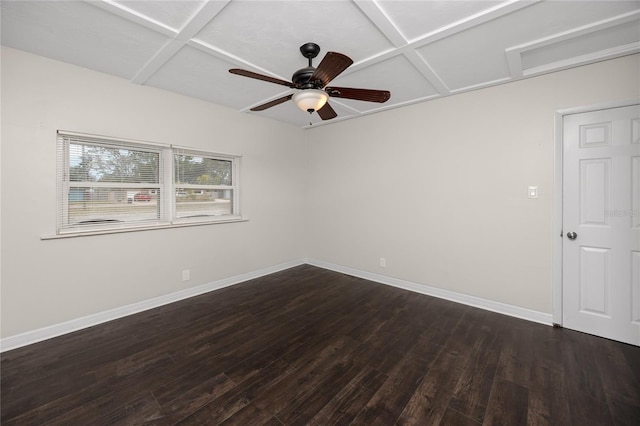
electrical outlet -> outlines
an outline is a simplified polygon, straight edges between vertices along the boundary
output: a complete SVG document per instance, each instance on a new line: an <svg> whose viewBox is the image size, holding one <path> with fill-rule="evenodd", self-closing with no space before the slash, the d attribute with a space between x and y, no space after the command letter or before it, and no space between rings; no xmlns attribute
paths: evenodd
<svg viewBox="0 0 640 426"><path fill-rule="evenodd" d="M190 280L190 270L188 269L186 269L182 271L182 281L186 281Z"/></svg>
<svg viewBox="0 0 640 426"><path fill-rule="evenodd" d="M386 266L386 258L382 257L379 260L379 266L383 268L387 267Z"/></svg>

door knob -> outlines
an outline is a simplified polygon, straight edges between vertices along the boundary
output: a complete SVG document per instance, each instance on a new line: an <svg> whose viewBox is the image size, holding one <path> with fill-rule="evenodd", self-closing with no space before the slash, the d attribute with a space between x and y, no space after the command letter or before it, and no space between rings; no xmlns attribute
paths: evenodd
<svg viewBox="0 0 640 426"><path fill-rule="evenodd" d="M575 240L577 238L577 234L574 232L569 232L568 231L567 236L570 240Z"/></svg>

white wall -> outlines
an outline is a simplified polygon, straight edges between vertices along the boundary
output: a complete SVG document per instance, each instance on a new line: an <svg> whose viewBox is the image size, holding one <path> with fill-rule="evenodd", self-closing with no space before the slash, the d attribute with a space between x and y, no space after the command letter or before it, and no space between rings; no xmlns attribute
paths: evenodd
<svg viewBox="0 0 640 426"><path fill-rule="evenodd" d="M7 337L215 281L303 258L306 250L302 239L304 220L305 132L300 129L156 89L134 85L124 80L7 48L2 48L2 272L2 337ZM56 129L183 145L226 153L243 154L242 205L247 222L42 241L41 236L54 235L56 223ZM182 269L191 269L191 281L181 282Z"/></svg>
<svg viewBox="0 0 640 426"><path fill-rule="evenodd" d="M3 338L297 259L309 258L547 313L551 313L551 272L554 118L555 110L640 96L638 55L472 92L305 131L199 101L11 49L2 48L1 296ZM55 234L55 131L61 129L182 145L243 155L243 212L250 222L41 241L40 236ZM527 199L527 185L539 185L540 199ZM181 282L181 269L191 269L191 282ZM378 267L379 257L387 258L387 268Z"/></svg>
<svg viewBox="0 0 640 426"><path fill-rule="evenodd" d="M635 55L398 109L315 129L310 133L308 211L308 258L530 309L552 313L551 297L554 137L554 114L559 109L639 97L640 58ZM538 186L540 199L528 199L528 185ZM379 257L386 257L387 268L379 267Z"/></svg>

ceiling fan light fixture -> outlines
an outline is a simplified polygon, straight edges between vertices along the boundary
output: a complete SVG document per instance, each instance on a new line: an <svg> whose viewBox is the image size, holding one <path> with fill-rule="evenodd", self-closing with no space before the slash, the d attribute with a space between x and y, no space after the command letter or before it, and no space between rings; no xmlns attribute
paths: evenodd
<svg viewBox="0 0 640 426"><path fill-rule="evenodd" d="M297 90L284 96L250 108L250 111L262 111L291 100L302 110L310 113L317 112L321 120L330 120L338 116L336 112L328 102L328 98L332 97L382 103L390 99L390 91L380 90L340 87L327 87L329 83L353 64L353 60L343 54L336 52L327 52L317 68L312 67L312 58L316 57L321 48L314 43L306 43L299 49L303 56L309 60L308 66L298 70L294 73L290 82L267 75L261 74L246 70L235 68L229 69L230 73L288 87Z"/></svg>
<svg viewBox="0 0 640 426"><path fill-rule="evenodd" d="M325 105L328 99L327 93L321 90L317 89L306 89L298 92L293 95L292 99L299 108L304 111L311 113L320 109Z"/></svg>

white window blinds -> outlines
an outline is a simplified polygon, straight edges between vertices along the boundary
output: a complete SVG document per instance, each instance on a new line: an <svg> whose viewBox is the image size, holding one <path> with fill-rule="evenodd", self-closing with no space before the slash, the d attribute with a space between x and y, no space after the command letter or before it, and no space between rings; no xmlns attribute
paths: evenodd
<svg viewBox="0 0 640 426"><path fill-rule="evenodd" d="M238 157L180 149L173 149L169 146L130 142L63 132L58 132L58 234L73 233L106 229L134 228L173 224L171 223L213 221L238 215L236 178L238 163Z"/></svg>
<svg viewBox="0 0 640 426"><path fill-rule="evenodd" d="M233 159L221 157L195 151L181 149L174 152L174 173L176 218L185 219L231 215L235 213L235 200L234 163Z"/></svg>

